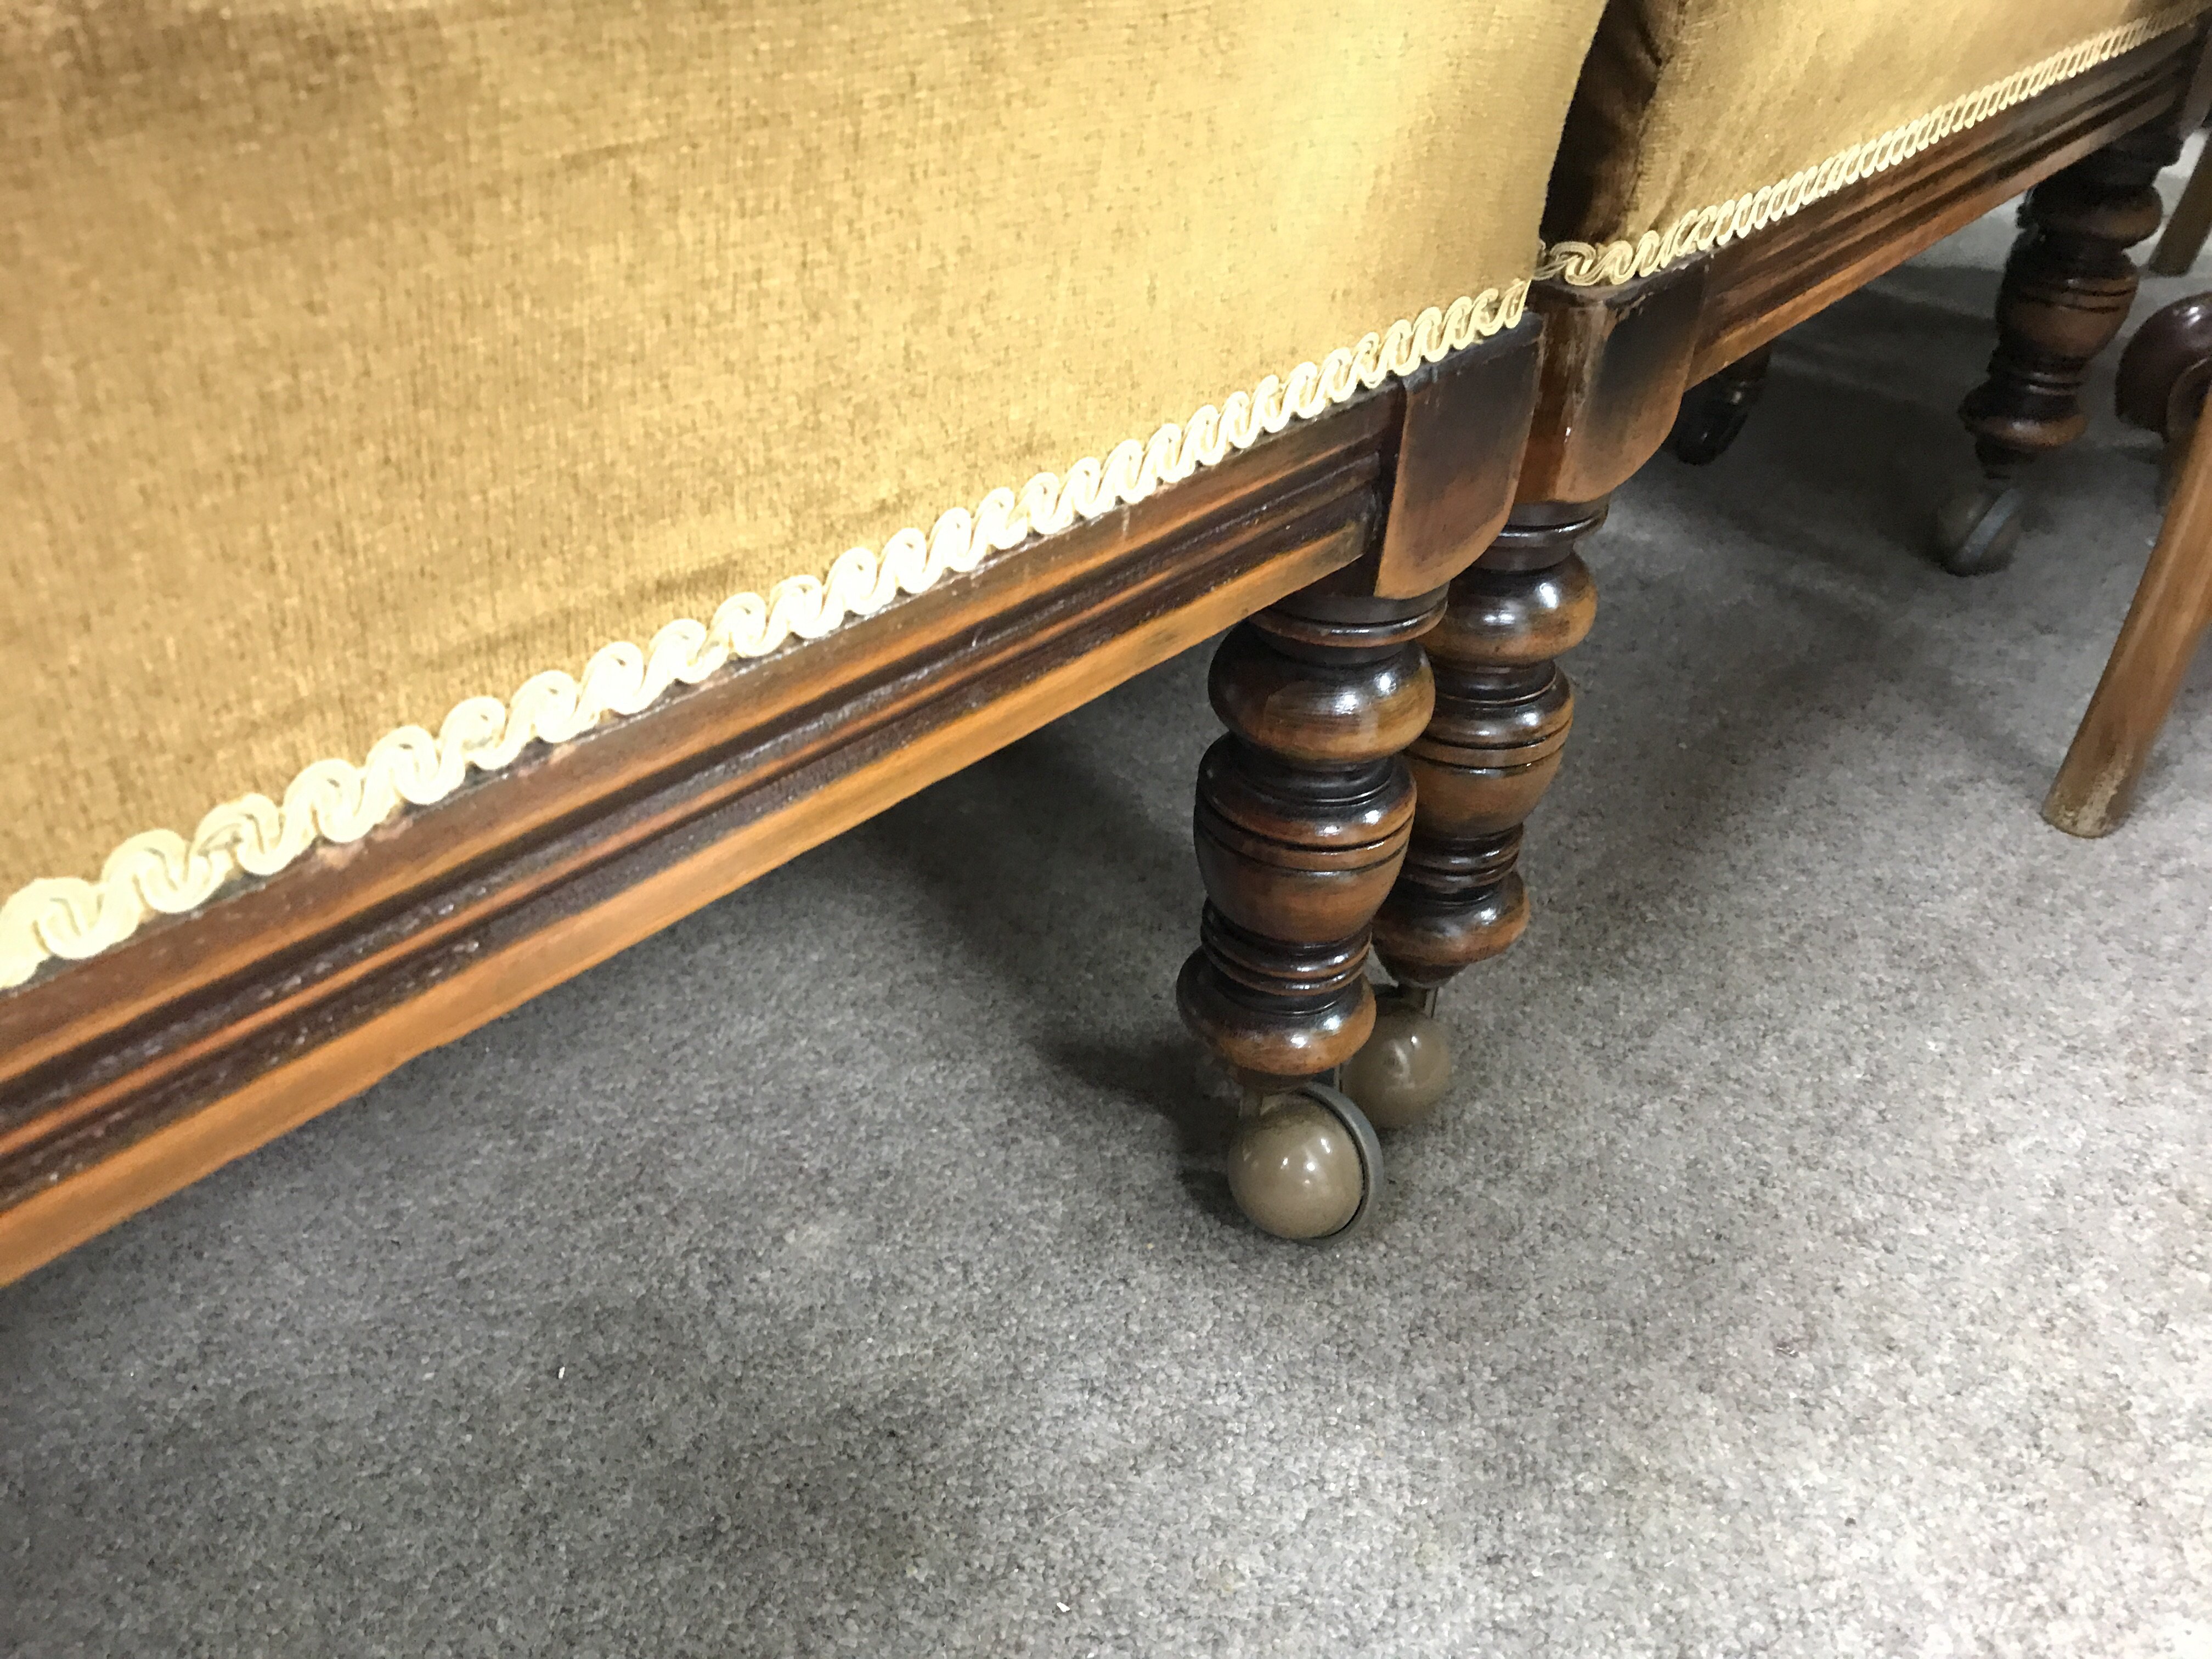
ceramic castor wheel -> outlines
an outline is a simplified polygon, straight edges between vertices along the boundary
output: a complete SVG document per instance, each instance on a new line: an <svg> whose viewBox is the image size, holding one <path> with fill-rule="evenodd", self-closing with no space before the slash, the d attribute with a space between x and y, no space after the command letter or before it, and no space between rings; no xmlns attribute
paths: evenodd
<svg viewBox="0 0 2212 1659"><path fill-rule="evenodd" d="M1257 1225L1277 1237L1304 1241L1344 1237L1367 1219L1380 1176L1380 1148L1372 1127L1357 1105L1335 1090L1309 1083L1295 1093L1272 1097L1249 1108L1229 1151L1227 1176L1239 1208Z"/></svg>
<svg viewBox="0 0 2212 1659"><path fill-rule="evenodd" d="M1952 574L1964 576L1993 573L2008 567L2021 538L2025 495L2018 487L1991 480L1971 486L1958 493L1938 511L1934 528L1936 546L1940 562Z"/></svg>
<svg viewBox="0 0 2212 1659"><path fill-rule="evenodd" d="M1742 432L1762 392L1771 354L1771 345L1755 350L1690 388L1684 395L1667 444L1678 459L1692 465L1707 465L1720 457Z"/></svg>
<svg viewBox="0 0 2212 1659"><path fill-rule="evenodd" d="M1447 1092L1453 1076L1449 1040L1442 1024L1421 1008L1402 1000L1389 1000L1382 1002L1371 1036L1341 1073L1342 1088L1377 1129L1391 1129L1410 1126L1431 1112Z"/></svg>

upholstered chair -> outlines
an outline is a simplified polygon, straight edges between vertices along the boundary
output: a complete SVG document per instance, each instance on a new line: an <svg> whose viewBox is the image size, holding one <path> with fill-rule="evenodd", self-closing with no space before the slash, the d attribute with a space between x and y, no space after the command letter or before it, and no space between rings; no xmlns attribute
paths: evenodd
<svg viewBox="0 0 2212 1659"><path fill-rule="evenodd" d="M1193 830L1207 899L1177 998L1237 1113L1229 1184L1256 1223L1286 1237L1341 1237L1372 1213L1384 1130L1434 1108L1452 1072L1431 1008L1440 987L1521 931L1520 826L1560 763L1573 697L1555 661L1590 627L1595 595L1575 549L1674 424L1686 390L1748 358L1787 325L2030 184L2047 247L2010 280L1991 438L2024 453L2065 427L2165 135L2202 116L2194 5L1484 0L1417 13L1339 0L832 9L781 0L724 14L588 2L529 15L464 0L400 9L164 4L28 11L0 22L0 266L9 289L0 428L0 635L15 696L0 766L0 1278L18 1274L548 987L1159 660L1219 634L1210 696L1228 731L1201 766Z"/></svg>
<svg viewBox="0 0 2212 1659"><path fill-rule="evenodd" d="M1986 473L1943 511L1942 550L1954 570L1988 570L2003 562L2017 532L2021 468L2082 429L2077 395L2088 362L2119 327L2136 280L2125 249L2157 229L2160 202L2149 182L2204 112L2203 0L1958 0L1935 7L1911 0L1609 0L1573 98L1545 206L1546 256L1530 303L1545 319L1542 384L1511 516L1495 548L1453 585L1443 620L1423 638L1437 686L1437 714L1408 752L1419 796L1407 862L1374 927L1378 955L1394 982L1379 1034L1346 1073L1371 1119L1401 1121L1431 1107L1449 1085L1434 1004L1444 983L1512 943L1530 914L1517 867L1525 819L1560 765L1575 700L1554 659L1588 629L1595 596L1575 545L1605 521L1607 497L1668 439L1691 459L1711 459L1742 422L1772 338L1796 322L2028 187L2024 230L2003 277L1990 374L1962 409Z"/></svg>
<svg viewBox="0 0 2212 1659"><path fill-rule="evenodd" d="M1127 677L1232 624L1215 696L1235 734L1210 757L1199 834L1214 899L1187 1003L1249 1078L1273 1141L1349 1146L1340 1097L1277 1106L1366 1035L1366 921L1397 871L1413 808L1403 749L1431 708L1419 635L1505 514L1534 388L1537 325L1523 316L1551 161L1600 0L1486 0L1413 10L1346 0L738 7L155 3L14 9L0 24L0 267L8 292L0 418L0 626L12 699L0 760L0 1268L12 1274L354 1092L379 1075ZM1284 1231L1334 1231L1374 1183L1363 1163L1317 1199L1250 1158L1239 1188Z"/></svg>
<svg viewBox="0 0 2212 1659"><path fill-rule="evenodd" d="M1573 283L1617 282L1765 229L1812 200L1972 127L2017 125L2020 107L2041 93L2133 52L2157 60L2156 44L2194 25L2203 8L2189 0L2053 0L2030 7L1989 0L1931 7L1891 0L1809 7L1783 0L1638 0L1610 6L1579 88L1547 209L1547 233L1558 270ZM1967 397L1960 414L1974 438L1981 473L1938 510L1936 549L1954 573L1984 574L2008 564L2021 529L2022 474L2035 457L2072 441L2084 423L2076 395L2090 360L2116 336L2137 278L2126 250L2156 230L2160 210L2150 179L2179 153L2179 132L2168 123L2121 136L2047 179L2027 199L1997 304L1999 338L1986 380ZM1692 461L1712 459L1754 397L1765 356L1758 352L1722 369L1693 398L1676 446Z"/></svg>

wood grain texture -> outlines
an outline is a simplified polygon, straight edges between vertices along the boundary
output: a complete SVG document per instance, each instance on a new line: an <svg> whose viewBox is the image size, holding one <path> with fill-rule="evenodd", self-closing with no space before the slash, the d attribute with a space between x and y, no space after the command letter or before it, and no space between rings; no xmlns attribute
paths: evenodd
<svg viewBox="0 0 2212 1659"><path fill-rule="evenodd" d="M1444 617L1421 639L1435 680L1434 715L1406 754L1419 799L1403 867L1372 926L1376 951L1398 985L1432 992L1465 968L1507 950L1525 927L1529 908L1517 866L1525 820L1556 775L1574 716L1572 689L1554 659L1585 638L1595 617L1595 585L1575 549L1605 520L1606 503L1522 505L1516 509L1493 547L1450 586Z"/></svg>
<svg viewBox="0 0 2212 1659"><path fill-rule="evenodd" d="M1187 1024L1237 1075L1263 1090L1325 1072L1351 1059L1372 1030L1375 1004L1365 978L1370 922L1400 870L1414 811L1414 787L1401 752L1419 735L1434 707L1432 677L1416 641L1443 614L1444 589L1410 599L1340 596L1321 586L1297 592L1233 630L1216 651L1209 675L1210 702L1230 732L1211 746L1200 764L1194 827L1196 859L1206 895L1197 949L1177 981L1178 1006Z"/></svg>
<svg viewBox="0 0 2212 1659"><path fill-rule="evenodd" d="M322 849L289 872L0 996L0 1283L355 1093L414 1055L470 1030L1130 677L1324 576L1344 592L1374 592L1406 416L1407 390L1395 383L1132 507L1017 550L863 624L725 674L394 823L352 848ZM1532 321L1465 353L1504 387L1533 383L1536 329ZM1507 478L1530 411L1508 400L1470 440L1472 465Z"/></svg>
<svg viewBox="0 0 2212 1659"><path fill-rule="evenodd" d="M1501 412L1518 409L1534 416L1538 353L1462 354L1408 379L1406 386L1406 411L1395 463L1390 501L1374 591L1381 598L1413 598L1440 589L1479 556L1493 538L1512 507L1527 428L1510 434L1500 426Z"/></svg>
<svg viewBox="0 0 2212 1659"><path fill-rule="evenodd" d="M1986 477L2009 483L2034 458L2075 441L2087 426L2079 396L2092 362L2118 335L2138 288L2138 273L2126 250L2156 231L2163 207L2153 181L2179 154L2181 140L2153 126L2123 136L2040 183L2025 198L2020 234L2006 261L1996 306L1998 336L1985 380L1967 394L1960 410Z"/></svg>
<svg viewBox="0 0 2212 1659"><path fill-rule="evenodd" d="M2160 728L2212 617L2212 424L2198 420L2182 434L2188 448L2161 530L2103 674L2043 807L2045 820L2071 835L2092 837L2108 834L2123 821ZM2191 377L2202 387L2208 364L2199 361Z"/></svg>
<svg viewBox="0 0 2212 1659"><path fill-rule="evenodd" d="M1601 501L1629 478L1664 443L1690 380L1711 262L1703 257L1646 278L1607 289L1581 289L1553 280L1534 284L1530 304L1545 319L1545 337L1535 419L1516 487L1516 501L1522 504Z"/></svg>

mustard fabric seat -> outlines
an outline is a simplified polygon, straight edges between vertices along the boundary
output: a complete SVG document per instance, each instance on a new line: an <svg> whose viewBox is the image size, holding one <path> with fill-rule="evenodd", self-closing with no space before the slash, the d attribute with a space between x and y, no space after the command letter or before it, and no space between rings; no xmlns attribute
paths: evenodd
<svg viewBox="0 0 2212 1659"><path fill-rule="evenodd" d="M1610 0L1572 105L1546 210L1547 272L1578 285L1626 283L1756 230L2067 78L2199 19L2206 0Z"/></svg>
<svg viewBox="0 0 2212 1659"><path fill-rule="evenodd" d="M0 404L0 638L13 703L0 745L0 987L119 942L151 912L177 913L452 792L463 781L744 658L790 647L1046 532L1131 498L1515 320L1537 259L1545 183L1599 0L1480 0L1416 13L1352 0L1228 0L1165 12L1145 0L837 6L787 0L723 10L589 1L574 6L158 0L152 6L14 8L0 18L0 265L8 288Z"/></svg>

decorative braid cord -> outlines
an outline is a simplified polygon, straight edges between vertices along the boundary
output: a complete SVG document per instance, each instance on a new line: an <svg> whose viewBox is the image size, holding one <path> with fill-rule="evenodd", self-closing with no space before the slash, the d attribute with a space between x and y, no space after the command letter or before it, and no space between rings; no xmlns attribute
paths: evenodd
<svg viewBox="0 0 2212 1659"><path fill-rule="evenodd" d="M1613 285L1651 275L1686 258L1728 244L1892 166L2054 85L2194 21L2205 9L2205 0L2183 0L2148 16L2108 29L1916 119L1837 153L1782 181L1710 207L1686 213L1666 229L1597 244L1566 240L1547 246L1536 275L1579 286Z"/></svg>
<svg viewBox="0 0 2212 1659"><path fill-rule="evenodd" d="M374 743L362 765L327 758L305 767L277 801L252 793L209 811L189 838L160 829L130 836L106 859L98 879L35 878L0 904L0 989L26 982L48 958L88 958L128 939L150 915L179 915L205 904L239 873L266 878L283 870L319 842L353 843L407 806L430 806L454 793L472 770L492 773L509 766L532 741L561 744L588 732L606 718L642 713L676 684L697 684L735 659L763 657L793 638L810 641L934 585L946 572L972 572L986 557L1139 501L1284 429L1518 323L1526 307L1527 279L1424 312L1260 385L1112 450L1105 460L1082 459L1064 477L1039 472L1019 490L994 489L972 510L957 507L940 515L928 536L909 527L891 536L880 554L856 546L833 562L826 580L801 574L776 583L767 598L742 592L722 603L708 623L681 617L659 629L647 647L616 641L591 657L580 680L556 669L531 677L507 702L485 695L457 704L434 734L419 726L399 726Z"/></svg>

